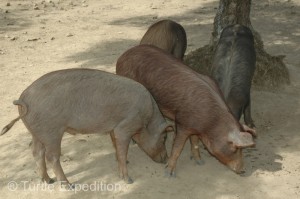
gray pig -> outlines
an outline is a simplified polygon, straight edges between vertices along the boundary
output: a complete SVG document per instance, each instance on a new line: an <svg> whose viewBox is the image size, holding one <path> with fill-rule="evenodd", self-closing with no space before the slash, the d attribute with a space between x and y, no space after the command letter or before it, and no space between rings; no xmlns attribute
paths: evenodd
<svg viewBox="0 0 300 199"><path fill-rule="evenodd" d="M45 157L52 167L57 178L62 183L72 187L65 175L60 164L61 142L64 132L72 134L80 133L84 134L91 133L99 133L104 134L109 132L116 150L116 155L118 160L120 176L128 183L133 183L132 179L128 175L126 163L129 143L132 137L138 143L139 147L143 149L154 161L162 163L166 162L167 158L167 154L165 146L165 130L168 126L155 101L151 95L144 86L130 79L102 71L89 69L68 69L49 73L36 80L23 92L18 100L13 103L18 106L20 116L13 120L8 125L4 127L0 135L4 134L13 126L15 122L21 119L29 131L32 135L33 143L33 153L39 172L41 178L49 184L54 182L47 173Z"/></svg>

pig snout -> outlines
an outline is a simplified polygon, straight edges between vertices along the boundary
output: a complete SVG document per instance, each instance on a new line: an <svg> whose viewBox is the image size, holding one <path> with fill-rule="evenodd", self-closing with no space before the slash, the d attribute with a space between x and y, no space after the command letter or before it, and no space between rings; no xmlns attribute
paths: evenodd
<svg viewBox="0 0 300 199"><path fill-rule="evenodd" d="M231 170L238 174L242 174L245 173L244 164L243 165L243 160L236 160L229 162L227 165Z"/></svg>
<svg viewBox="0 0 300 199"><path fill-rule="evenodd" d="M156 154L156 155L152 157L153 161L155 161L155 162L164 164L167 163L168 158L167 151L165 150L161 152Z"/></svg>

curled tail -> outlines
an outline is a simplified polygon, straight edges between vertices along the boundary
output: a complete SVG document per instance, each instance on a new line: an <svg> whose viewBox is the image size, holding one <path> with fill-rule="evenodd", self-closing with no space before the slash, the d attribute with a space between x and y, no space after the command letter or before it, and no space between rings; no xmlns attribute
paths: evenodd
<svg viewBox="0 0 300 199"><path fill-rule="evenodd" d="M0 136L4 134L9 131L18 120L27 114L27 107L25 103L20 100L15 100L13 103L14 105L18 105L22 107L22 112L19 117L18 117L13 120L7 125L3 128L0 134Z"/></svg>

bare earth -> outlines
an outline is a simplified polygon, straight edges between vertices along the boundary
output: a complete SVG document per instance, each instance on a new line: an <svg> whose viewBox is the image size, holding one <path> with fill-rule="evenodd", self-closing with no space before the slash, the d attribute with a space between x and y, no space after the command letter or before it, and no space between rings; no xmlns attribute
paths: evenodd
<svg viewBox="0 0 300 199"><path fill-rule="evenodd" d="M65 135L63 139L61 160L63 168L69 180L77 185L76 192L61 190L56 182L52 187L41 184L35 170L35 164L29 145L31 137L22 122L18 122L10 132L0 138L0 198L128 198L132 199L149 198L215 198L220 199L287 198L291 199L300 198L300 48L300 0L281 1L269 0L253 1L251 17L254 28L260 32L268 52L275 55L283 54L291 76L291 84L277 91L258 90L254 88L252 93L253 115L259 135L256 148L245 150L246 174L242 176L236 175L201 148L201 152L205 161L205 165L199 166L190 160L190 145L188 141L177 163L177 179L164 178L164 165L155 163L135 145L130 146L128 170L135 181L133 185L128 185L118 178L114 151L109 136L89 135ZM137 44L149 25L161 19L169 18L181 23L187 31L188 41L187 53L208 43L218 1L208 0L168 0L164 1L130 0L84 0L48 0L44 1L26 0L0 0L0 94L1 98L0 109L0 128L4 126L18 115L17 109L12 103L29 84L45 73L55 70L76 67L96 68L114 72L116 59L127 49ZM55 177L50 169L49 175ZM169 140L168 147L169 152L171 147Z"/></svg>

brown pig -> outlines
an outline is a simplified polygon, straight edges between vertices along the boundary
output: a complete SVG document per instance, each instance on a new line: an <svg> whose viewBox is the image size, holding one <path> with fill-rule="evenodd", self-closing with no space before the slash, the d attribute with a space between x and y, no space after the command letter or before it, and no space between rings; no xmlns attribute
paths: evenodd
<svg viewBox="0 0 300 199"><path fill-rule="evenodd" d="M148 89L155 99L164 116L174 121L176 126L176 133L170 158L169 157L166 174L170 176L175 176L175 170L176 162L184 146L186 140L189 136L194 135L198 136L211 154L224 164L237 173L241 173L243 170L242 148L251 147L255 145L251 134L256 134L252 129L244 129L241 125L233 116L224 101L219 89L213 80L206 76L197 73L169 54L156 47L148 45L139 45L128 50L118 59L116 67L116 74L124 76L133 79L141 83Z"/></svg>
<svg viewBox="0 0 300 199"><path fill-rule="evenodd" d="M177 58L183 60L187 45L187 42L186 33L183 27L179 24L171 20L161 20L151 25L141 40L140 44L146 44L153 45L162 49L170 53Z"/></svg>
<svg viewBox="0 0 300 199"><path fill-rule="evenodd" d="M21 119L29 131L32 135L33 142L33 153L39 172L40 178L48 183L55 182L48 176L45 159L52 167L56 176L58 181L71 185L68 181L62 169L60 162L61 146L61 142L64 132L74 134L79 133L83 134L92 133L110 133L116 152L119 168L120 176L128 183L133 183L132 179L128 175L126 163L129 141L133 138L144 151L156 162L164 163L167 158L167 154L164 141L165 135L165 130L168 126L157 105L152 96L144 86L130 79L119 76L98 70L86 69L67 69L49 73L34 81L28 88L24 90L19 99L13 103L18 105L20 116L15 119L3 129L1 135L5 133L13 126L15 122Z"/></svg>

